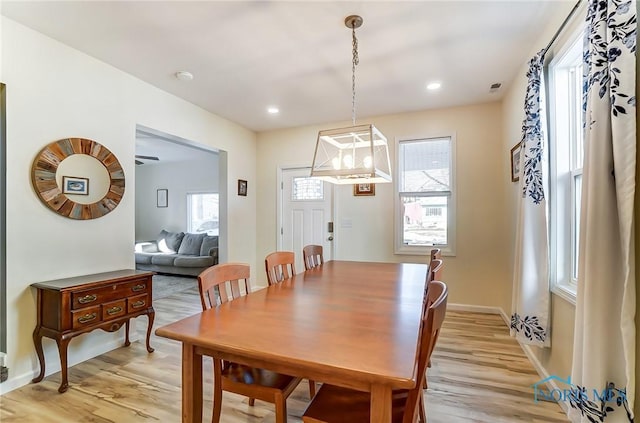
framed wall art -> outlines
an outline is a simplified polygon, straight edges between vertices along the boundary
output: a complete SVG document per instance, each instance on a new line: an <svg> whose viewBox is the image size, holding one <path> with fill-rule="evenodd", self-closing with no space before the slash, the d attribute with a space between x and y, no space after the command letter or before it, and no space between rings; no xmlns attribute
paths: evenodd
<svg viewBox="0 0 640 423"><path fill-rule="evenodd" d="M168 189L158 189L157 192L157 207L160 208L164 208L168 207Z"/></svg>
<svg viewBox="0 0 640 423"><path fill-rule="evenodd" d="M373 183L364 183L360 184L355 184L354 186L354 190L353 195L356 196L374 196L375 194L375 184Z"/></svg>
<svg viewBox="0 0 640 423"><path fill-rule="evenodd" d="M513 183L519 181L519 177L521 162L521 150L522 142L518 142L511 150L511 179Z"/></svg>
<svg viewBox="0 0 640 423"><path fill-rule="evenodd" d="M238 195L241 196L247 196L248 182L245 180L238 180Z"/></svg>
<svg viewBox="0 0 640 423"><path fill-rule="evenodd" d="M68 176L62 176L63 194L85 195L89 195L89 180L88 178Z"/></svg>

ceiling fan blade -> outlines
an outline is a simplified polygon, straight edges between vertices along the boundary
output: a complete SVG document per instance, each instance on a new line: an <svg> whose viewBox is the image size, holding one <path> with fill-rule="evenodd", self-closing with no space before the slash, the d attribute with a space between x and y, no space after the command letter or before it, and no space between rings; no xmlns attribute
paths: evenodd
<svg viewBox="0 0 640 423"><path fill-rule="evenodd" d="M135 157L140 159L151 160L157 161L160 159L157 157L153 156L135 155Z"/></svg>
<svg viewBox="0 0 640 423"><path fill-rule="evenodd" d="M138 160L135 160L135 164L137 165L141 165L144 164L144 163Z"/></svg>

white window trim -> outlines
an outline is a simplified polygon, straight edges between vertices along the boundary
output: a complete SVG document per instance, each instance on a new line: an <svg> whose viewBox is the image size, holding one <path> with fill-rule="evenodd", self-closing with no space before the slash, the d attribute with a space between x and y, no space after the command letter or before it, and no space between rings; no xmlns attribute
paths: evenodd
<svg viewBox="0 0 640 423"><path fill-rule="evenodd" d="M456 256L456 205L457 201L456 170L456 132L433 135L429 135L398 137L395 138L395 170L394 193L394 254L401 255L417 255L421 256L428 255L433 248L441 248L441 254L444 256ZM401 142L416 140L435 139L438 138L449 138L451 147L450 154L450 186L451 188L450 199L447 209L448 234L447 235L448 244L442 247L434 246L406 246L402 241L403 227L402 223L400 193L400 173L398 164L400 155L400 146Z"/></svg>
<svg viewBox="0 0 640 423"><path fill-rule="evenodd" d="M550 176L554 182L550 184L550 213L553 222L550 226L550 278L551 292L572 304L576 305L577 287L577 282L573 277L573 270L570 256L569 263L564 265L564 272L569 274L562 281L558 275L558 263L560 259L566 262L566 258L559 258L558 254L560 249L558 245L560 236L557 221L571 222L574 208L573 197L569 194L571 198L568 205L565 205L565 210L560 211L557 200L558 194L557 150L554 144L557 138L556 129L556 119L557 113L554 99L556 91L556 84L554 68L558 63L563 61L576 43L581 43L585 32L581 27L571 35L563 46L550 62L548 66L548 105L549 115L548 126L549 130ZM561 189L572 192L574 184L574 176L583 172L571 170L568 176L571 180ZM568 229L564 230L564 237L568 237L563 244L571 247L574 234L571 223ZM573 164L574 152L569 149L569 159ZM568 123L570 130L574 130L574 124ZM560 213L563 217L557 217Z"/></svg>

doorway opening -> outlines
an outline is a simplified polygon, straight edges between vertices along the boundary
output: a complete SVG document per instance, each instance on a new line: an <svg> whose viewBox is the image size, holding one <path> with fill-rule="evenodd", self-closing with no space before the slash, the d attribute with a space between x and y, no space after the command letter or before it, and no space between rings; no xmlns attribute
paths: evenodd
<svg viewBox="0 0 640 423"><path fill-rule="evenodd" d="M162 230L177 232L205 233L218 236L219 262L227 259L227 152L203 144L140 125L136 127L135 176L135 242L154 240Z"/></svg>

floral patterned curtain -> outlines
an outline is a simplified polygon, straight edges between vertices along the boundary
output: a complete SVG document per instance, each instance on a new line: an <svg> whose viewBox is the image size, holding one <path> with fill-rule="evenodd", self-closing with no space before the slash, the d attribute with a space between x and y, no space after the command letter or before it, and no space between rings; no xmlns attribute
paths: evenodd
<svg viewBox="0 0 640 423"><path fill-rule="evenodd" d="M635 1L621 0L590 0L588 9L584 59L585 87L585 158L583 172L578 278L572 381L578 387L570 401L570 416L573 422L632 422L635 390L635 261L633 223L636 163L636 48L637 14ZM594 396L594 390L602 394Z"/></svg>
<svg viewBox="0 0 640 423"><path fill-rule="evenodd" d="M513 296L511 322L511 334L523 343L541 346L550 346L549 327L549 257L547 215L547 169L545 125L543 67L545 49L532 58L527 74L528 84L525 101L525 118L522 126L523 132L521 146L520 196L515 255Z"/></svg>

